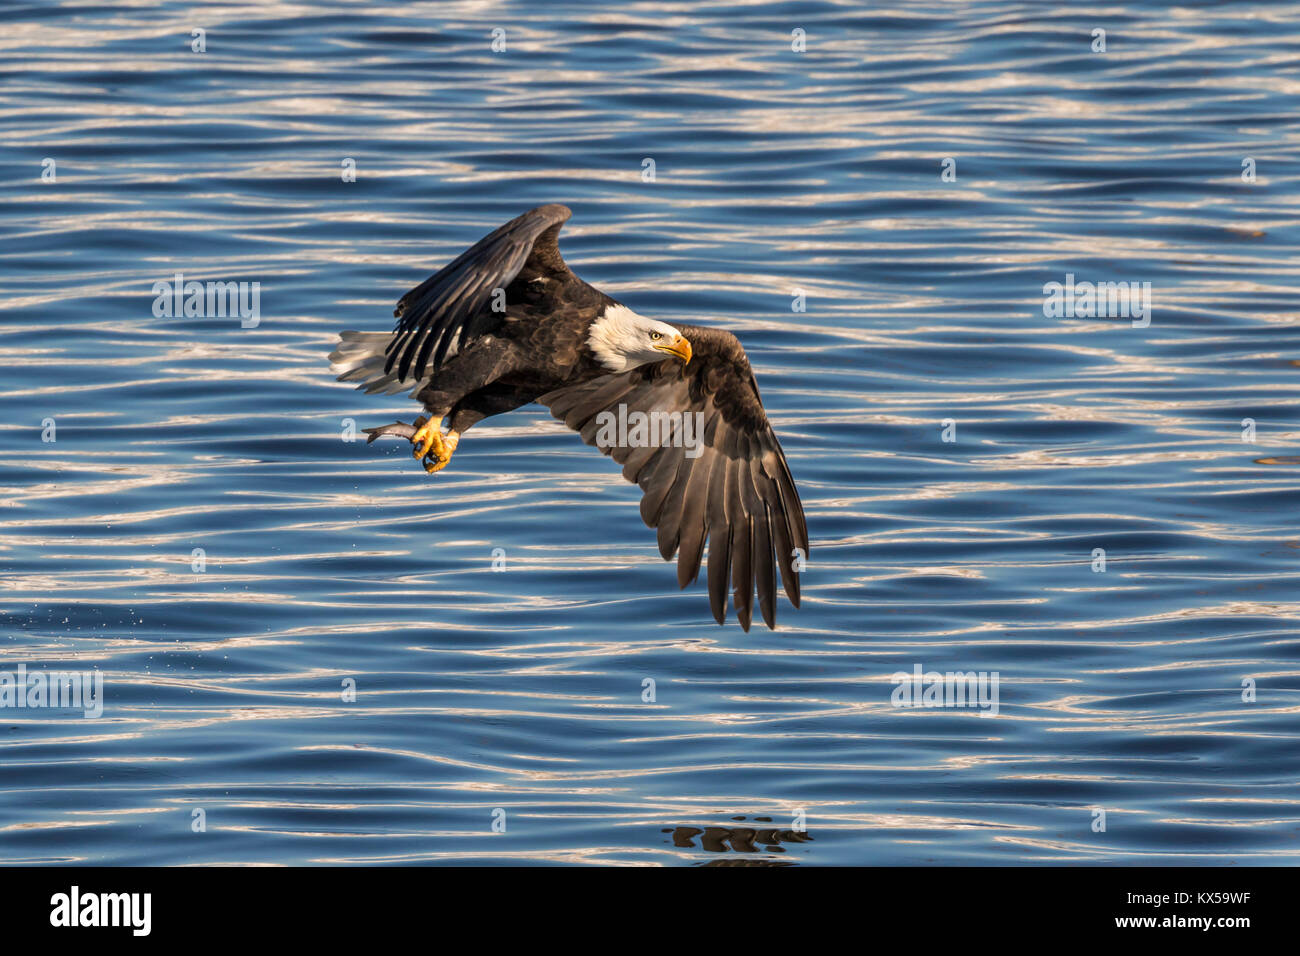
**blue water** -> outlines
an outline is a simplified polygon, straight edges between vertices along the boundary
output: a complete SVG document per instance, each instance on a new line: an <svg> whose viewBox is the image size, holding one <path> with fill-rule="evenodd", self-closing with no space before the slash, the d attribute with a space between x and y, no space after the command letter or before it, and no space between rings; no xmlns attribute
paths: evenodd
<svg viewBox="0 0 1300 956"><path fill-rule="evenodd" d="M568 863L690 865L746 859L804 864L1295 863L1300 832L1300 498L1300 121L1300 3L1074 4L993 3L656 3L21 5L0 13L0 669L100 669L105 712L0 709L0 860L11 863ZM535 406L486 422L467 435L448 470L428 477L401 443L345 442L345 429L413 417L406 399L368 397L332 381L325 361L340 328L389 329L395 299L495 226L545 201L574 209L560 246L575 271L647 316L729 328L744 342L804 499L812 545L801 611L780 602L777 632L713 624L703 583L680 593L615 466ZM1000 710L895 708L889 675L915 668L999 673ZM187 278L260 283L261 321L153 316L154 282ZM1150 282L1152 320L1044 316L1044 283L1076 280Z"/></svg>

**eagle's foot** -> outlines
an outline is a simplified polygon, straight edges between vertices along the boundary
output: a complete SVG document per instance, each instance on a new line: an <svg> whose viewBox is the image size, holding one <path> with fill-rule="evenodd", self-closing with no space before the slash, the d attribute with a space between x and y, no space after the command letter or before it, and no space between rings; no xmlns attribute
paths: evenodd
<svg viewBox="0 0 1300 956"><path fill-rule="evenodd" d="M413 457L417 459L432 457L450 457L443 454L443 437L441 431L441 418L426 418L421 416L413 423L416 430L410 438L413 448Z"/></svg>
<svg viewBox="0 0 1300 956"><path fill-rule="evenodd" d="M440 449L424 457L423 464L426 472L431 474L440 470L449 463L460 438L458 432L450 431L445 435L441 435Z"/></svg>

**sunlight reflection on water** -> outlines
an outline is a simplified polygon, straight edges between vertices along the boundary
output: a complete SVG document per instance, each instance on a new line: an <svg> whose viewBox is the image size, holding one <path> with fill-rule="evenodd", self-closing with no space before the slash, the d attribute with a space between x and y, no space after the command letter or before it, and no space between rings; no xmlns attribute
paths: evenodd
<svg viewBox="0 0 1300 956"><path fill-rule="evenodd" d="M205 9L208 53L191 53L188 8L145 2L108 9L52 5L3 13L0 152L12 174L0 186L0 609L8 651L0 664L103 669L105 717L3 710L0 861L122 863L959 863L1293 863L1297 833L1296 438L1297 148L1294 4L1046 9L996 1L866 10L858 4L564 5L232 4ZM576 272L649 316L729 328L744 341L804 499L813 546L801 611L780 607L777 632L714 626L702 585L679 593L615 468L534 405L475 428L449 469L429 479L402 448L340 441L341 427L411 418L403 400L367 398L331 381L324 358L340 328L387 329L396 297L499 223L543 201L574 208L561 245ZM1001 714L892 708L889 675L915 666L1001 673ZM1065 275L1153 283L1153 322L1044 318L1042 286ZM174 275L261 282L263 321L153 317L150 287ZM1088 49L1097 24L1108 28L1108 53ZM506 55L487 47L495 25L510 36ZM792 27L807 30L807 53L790 51ZM1094 807L1108 809L1108 832L1091 831ZM357 182L340 182L342 158L356 159ZM1257 181L1241 181L1243 157L1258 160ZM57 160L56 182L40 181L43 157ZM802 809L808 840L787 836ZM199 806L210 830L190 833Z"/></svg>

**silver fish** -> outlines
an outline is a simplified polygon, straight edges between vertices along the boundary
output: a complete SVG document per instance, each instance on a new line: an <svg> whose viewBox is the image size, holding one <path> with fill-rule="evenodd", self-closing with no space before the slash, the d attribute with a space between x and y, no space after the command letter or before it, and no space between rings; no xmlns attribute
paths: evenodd
<svg viewBox="0 0 1300 956"><path fill-rule="evenodd" d="M383 437L397 437L409 440L414 436L416 429L414 425L401 422L395 422L387 425L362 429L368 434L367 443L372 443L377 439Z"/></svg>

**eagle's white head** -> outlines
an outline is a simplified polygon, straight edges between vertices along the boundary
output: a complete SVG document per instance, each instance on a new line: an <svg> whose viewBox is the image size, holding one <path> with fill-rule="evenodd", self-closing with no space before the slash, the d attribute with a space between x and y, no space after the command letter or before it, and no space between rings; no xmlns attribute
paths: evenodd
<svg viewBox="0 0 1300 956"><path fill-rule="evenodd" d="M672 326L637 314L623 305L612 304L590 326L587 343L597 358L611 371L620 372L669 357L675 357L688 364L692 354L690 342Z"/></svg>

